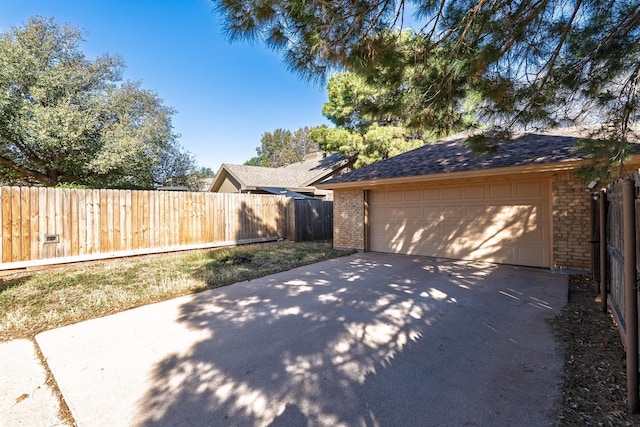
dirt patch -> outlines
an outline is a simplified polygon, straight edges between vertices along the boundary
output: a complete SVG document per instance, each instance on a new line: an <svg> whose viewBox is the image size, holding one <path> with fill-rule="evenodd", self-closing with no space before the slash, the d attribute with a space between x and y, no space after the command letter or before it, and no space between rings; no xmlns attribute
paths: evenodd
<svg viewBox="0 0 640 427"><path fill-rule="evenodd" d="M564 346L565 358L563 398L563 407L559 415L559 426L640 426L640 415L627 415L626 371L625 354L618 330L611 315L600 311L600 303L596 296L595 285L590 276L571 276L569 283L569 302L560 315L551 321L556 338Z"/></svg>

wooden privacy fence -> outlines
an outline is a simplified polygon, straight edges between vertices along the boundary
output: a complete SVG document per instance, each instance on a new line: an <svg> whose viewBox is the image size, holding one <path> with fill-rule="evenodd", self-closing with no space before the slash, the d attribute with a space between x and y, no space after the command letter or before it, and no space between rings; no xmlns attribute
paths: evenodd
<svg viewBox="0 0 640 427"><path fill-rule="evenodd" d="M629 413L637 413L639 408L638 334L639 329L638 306L638 275L639 267L637 253L640 240L640 209L638 191L640 184L640 176L637 172L630 177L619 181L600 191L598 209L596 217L599 228L599 257L594 259L599 274L598 278L603 312L609 306L617 321L626 349L628 404Z"/></svg>
<svg viewBox="0 0 640 427"><path fill-rule="evenodd" d="M121 190L86 190L22 187L0 187L0 217L2 221L2 234L0 248L1 269L25 268L30 266L185 249L192 249L273 240L286 236L288 197L272 195L260 195Z"/></svg>

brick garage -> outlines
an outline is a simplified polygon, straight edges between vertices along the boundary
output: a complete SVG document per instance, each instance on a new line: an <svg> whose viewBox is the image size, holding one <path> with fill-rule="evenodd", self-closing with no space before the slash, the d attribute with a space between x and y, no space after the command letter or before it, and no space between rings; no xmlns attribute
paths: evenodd
<svg viewBox="0 0 640 427"><path fill-rule="evenodd" d="M334 193L334 224L333 243L335 247L342 248L349 248L364 249L365 227L365 215L364 192L362 189L345 189Z"/></svg>
<svg viewBox="0 0 640 427"><path fill-rule="evenodd" d="M553 208L553 267L560 269L589 270L591 261L592 251L590 241L592 237L592 227L591 218L592 214L591 193L585 190L585 183L576 177L575 173L570 171L555 174L552 182Z"/></svg>
<svg viewBox="0 0 640 427"><path fill-rule="evenodd" d="M578 137L574 131L564 133L517 135L510 143L501 146L495 155L472 155L460 137L443 140L335 178L323 185L334 190L334 247L433 256L549 268L555 270L589 271L591 259L591 193L587 191L586 184L577 178L576 171L585 161L573 148ZM640 164L635 157L629 166Z"/></svg>

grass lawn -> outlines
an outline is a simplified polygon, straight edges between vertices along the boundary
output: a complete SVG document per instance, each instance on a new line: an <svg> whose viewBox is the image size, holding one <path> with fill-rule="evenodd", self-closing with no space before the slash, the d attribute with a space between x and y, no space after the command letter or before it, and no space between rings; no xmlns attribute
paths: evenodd
<svg viewBox="0 0 640 427"><path fill-rule="evenodd" d="M168 299L259 277L352 253L332 249L328 243L306 243L276 242L222 249L155 255L85 263L38 272L22 277L0 282L0 340L31 336L42 331Z"/></svg>

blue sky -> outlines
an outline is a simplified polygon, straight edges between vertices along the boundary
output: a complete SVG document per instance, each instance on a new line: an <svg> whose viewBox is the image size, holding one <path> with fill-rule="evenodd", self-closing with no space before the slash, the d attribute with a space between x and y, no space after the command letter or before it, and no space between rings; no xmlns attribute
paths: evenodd
<svg viewBox="0 0 640 427"><path fill-rule="evenodd" d="M25 23L30 16L39 15L78 26L86 32L82 50L91 58L103 53L120 54L127 65L124 75L125 80L141 81L143 87L154 91L171 107L177 111L173 118L174 130L181 135L180 144L195 156L198 164L217 171L221 163L242 163L255 155L262 134L280 128L295 130L302 127L329 123L321 114L322 104L327 100L325 86L305 81L287 69L278 55L259 43L229 42L223 34L221 23L210 0L0 0L0 33Z"/></svg>

